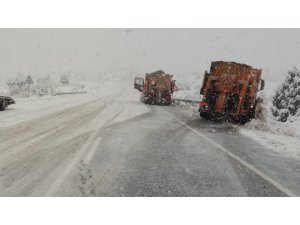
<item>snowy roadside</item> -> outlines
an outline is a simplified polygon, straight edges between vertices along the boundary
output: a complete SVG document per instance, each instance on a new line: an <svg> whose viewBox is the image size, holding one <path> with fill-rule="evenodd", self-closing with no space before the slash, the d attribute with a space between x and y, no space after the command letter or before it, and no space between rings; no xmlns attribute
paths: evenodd
<svg viewBox="0 0 300 225"><path fill-rule="evenodd" d="M294 118L293 122L289 121L285 122L286 123L276 121L271 114L272 98L275 93L275 89L281 84L278 82L266 82L266 87L263 93L260 93L264 99L264 106L266 113L265 117L266 121L253 120L244 126L240 126L240 132L256 141L265 146L271 150L291 156L300 156L300 118Z"/></svg>
<svg viewBox="0 0 300 225"><path fill-rule="evenodd" d="M41 116L61 110L69 108L83 103L91 100L95 97L88 94L84 95L68 96L49 96L41 97L19 98L13 98L17 101L15 105L10 105L5 111L1 111L0 116L0 126L5 127L9 126L28 120L30 120L36 117Z"/></svg>
<svg viewBox="0 0 300 225"><path fill-rule="evenodd" d="M293 157L300 157L300 128L300 119L297 123L289 124L284 124L274 121L264 124L262 121L254 120L249 123L245 125L237 125L239 133L250 138L264 146L271 151L274 151L278 153ZM198 107L194 107L189 104L184 103L180 103L175 106L184 109L181 116L187 118L195 118L199 117L198 111Z"/></svg>
<svg viewBox="0 0 300 225"><path fill-rule="evenodd" d="M125 88L123 83L119 83L111 82L107 82L102 84L92 83L86 84L88 92L87 94L74 95L64 96L51 96L22 98L13 98L17 101L15 105L11 105L4 111L0 111L0 125L2 128L5 127L36 118L36 117L45 115L51 113L70 108L84 103L90 101L103 97L114 94Z"/></svg>
<svg viewBox="0 0 300 225"><path fill-rule="evenodd" d="M271 150L276 152L285 154L289 156L296 157L300 157L300 139L294 137L286 136L280 134L272 133L267 131L257 130L253 130L245 128L240 128L240 133L250 138L266 147Z"/></svg>

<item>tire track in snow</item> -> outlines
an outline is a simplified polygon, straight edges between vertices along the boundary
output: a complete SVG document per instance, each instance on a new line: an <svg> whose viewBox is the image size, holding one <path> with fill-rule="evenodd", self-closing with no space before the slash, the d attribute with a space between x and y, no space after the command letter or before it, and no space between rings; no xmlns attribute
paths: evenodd
<svg viewBox="0 0 300 225"><path fill-rule="evenodd" d="M81 148L77 151L75 156L69 160L68 164L58 173L58 170L55 174L59 174L45 192L45 196L52 196L57 192L59 188L68 177L74 170L76 166L84 156L89 154L89 151L93 150L92 146L96 141L99 132L104 126L108 124L120 115L124 109L124 105L119 103L115 104L115 103L120 96L117 97L117 98L113 100L112 104L105 108L99 115L100 118L101 116L102 121L100 121L98 125L85 143L81 146ZM112 114L112 110L114 113L113 107L117 107L116 106L120 109L116 109L117 113Z"/></svg>

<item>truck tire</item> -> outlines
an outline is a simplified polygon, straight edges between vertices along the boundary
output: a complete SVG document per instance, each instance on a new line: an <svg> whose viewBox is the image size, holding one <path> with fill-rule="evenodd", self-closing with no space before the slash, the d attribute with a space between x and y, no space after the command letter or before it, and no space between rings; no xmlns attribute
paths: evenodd
<svg viewBox="0 0 300 225"><path fill-rule="evenodd" d="M172 102L166 99L167 98L162 98L162 105L165 106L169 106L171 103Z"/></svg>
<svg viewBox="0 0 300 225"><path fill-rule="evenodd" d="M211 115L209 113L205 112L200 112L200 117L206 120L211 120Z"/></svg>
<svg viewBox="0 0 300 225"><path fill-rule="evenodd" d="M250 122L250 118L247 116L242 116L239 118L239 122L242 126L243 125L247 123Z"/></svg>

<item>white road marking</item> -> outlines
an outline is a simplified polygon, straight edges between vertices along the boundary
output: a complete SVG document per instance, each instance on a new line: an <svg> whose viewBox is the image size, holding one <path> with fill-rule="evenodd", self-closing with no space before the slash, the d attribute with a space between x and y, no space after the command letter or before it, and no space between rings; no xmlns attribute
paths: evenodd
<svg viewBox="0 0 300 225"><path fill-rule="evenodd" d="M102 139L102 137L98 137L92 146L90 150L83 161L86 165L87 164L90 162L94 155L98 147L99 146Z"/></svg>
<svg viewBox="0 0 300 225"><path fill-rule="evenodd" d="M297 195L273 179L253 166L242 159L236 155L232 153L208 137L196 130L191 127L184 122L180 120L174 116L170 113L160 107L159 108L159 109L168 114L174 119L181 124L185 126L200 136L207 141L215 146L226 154L233 159L237 161L259 176L263 179L270 183L288 196L293 197L297 197Z"/></svg>

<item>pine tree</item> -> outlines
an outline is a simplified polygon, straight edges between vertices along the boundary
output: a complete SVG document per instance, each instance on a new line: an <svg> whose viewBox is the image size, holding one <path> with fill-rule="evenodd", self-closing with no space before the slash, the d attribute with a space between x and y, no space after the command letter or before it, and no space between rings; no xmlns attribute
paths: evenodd
<svg viewBox="0 0 300 225"><path fill-rule="evenodd" d="M25 82L27 82L25 83L30 85L34 83L33 80L30 75L28 75Z"/></svg>
<svg viewBox="0 0 300 225"><path fill-rule="evenodd" d="M68 85L69 83L69 77L68 76L64 74L64 76L63 74L60 78L60 82L64 85Z"/></svg>
<svg viewBox="0 0 300 225"><path fill-rule="evenodd" d="M289 71L287 76L285 80L279 87L276 91L273 100L273 105L271 109L272 114L278 121L285 122L287 121L289 117L296 116L300 116L300 71L296 69L298 68L293 68L293 70Z"/></svg>

